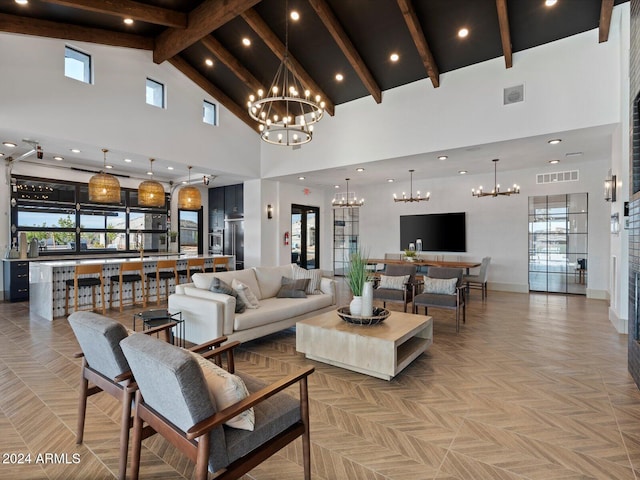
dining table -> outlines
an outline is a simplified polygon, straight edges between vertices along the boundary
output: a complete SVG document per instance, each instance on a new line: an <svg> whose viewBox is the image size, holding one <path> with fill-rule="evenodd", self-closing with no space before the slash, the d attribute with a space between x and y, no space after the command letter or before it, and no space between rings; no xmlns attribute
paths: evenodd
<svg viewBox="0 0 640 480"><path fill-rule="evenodd" d="M467 275L470 269L480 267L481 262L475 261L450 261L430 259L418 259L413 260L395 259L368 259L367 264L371 265L382 264L387 265L394 264L405 265L428 266L439 267L460 268L465 269Z"/></svg>

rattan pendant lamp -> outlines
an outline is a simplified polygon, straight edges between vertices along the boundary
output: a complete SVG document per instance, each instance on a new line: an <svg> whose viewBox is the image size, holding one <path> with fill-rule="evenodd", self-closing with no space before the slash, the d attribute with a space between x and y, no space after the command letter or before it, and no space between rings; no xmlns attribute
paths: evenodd
<svg viewBox="0 0 640 480"><path fill-rule="evenodd" d="M109 149L102 149L104 158L103 170L91 177L88 187L89 193L89 201L96 203L120 203L121 199L120 192L120 185L118 180L115 176L105 173L106 167L106 155Z"/></svg>
<svg viewBox="0 0 640 480"><path fill-rule="evenodd" d="M140 206L153 207L164 207L165 203L165 194L164 187L159 182L152 180L146 180L141 183L138 188L138 203ZM150 157L150 171L147 173L152 176L153 174L153 165L154 159Z"/></svg>
<svg viewBox="0 0 640 480"><path fill-rule="evenodd" d="M187 167L189 170L188 185L181 188L179 192L178 199L178 208L184 210L199 210L201 207L201 195L199 190L195 187L190 185L190 173L192 166Z"/></svg>

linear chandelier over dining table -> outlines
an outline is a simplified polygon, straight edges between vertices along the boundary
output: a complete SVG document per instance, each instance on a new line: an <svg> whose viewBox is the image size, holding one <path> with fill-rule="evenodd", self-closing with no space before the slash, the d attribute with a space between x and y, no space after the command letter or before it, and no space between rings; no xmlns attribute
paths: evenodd
<svg viewBox="0 0 640 480"><path fill-rule="evenodd" d="M398 198L395 193L393 194L394 202L411 202L430 201L430 192L427 192L423 197L418 189L414 198L413 194L413 175L414 169L410 169L410 187L409 196L407 197L406 193L402 191L402 197Z"/></svg>
<svg viewBox="0 0 640 480"><path fill-rule="evenodd" d="M478 189L472 189L472 195L479 198L489 196L493 197L502 196L509 196L513 194L520 194L520 186L516 184L509 188L505 191L500 191L500 186L497 182L497 164L500 159L493 159L494 165L494 187L491 192L483 191L483 187L479 185Z"/></svg>

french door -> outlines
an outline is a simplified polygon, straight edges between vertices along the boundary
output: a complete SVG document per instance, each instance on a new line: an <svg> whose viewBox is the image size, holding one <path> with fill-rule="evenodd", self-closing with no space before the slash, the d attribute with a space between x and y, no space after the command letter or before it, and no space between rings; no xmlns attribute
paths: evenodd
<svg viewBox="0 0 640 480"><path fill-rule="evenodd" d="M588 266L587 242L588 232L588 193L529 197L529 290L556 293L586 294Z"/></svg>
<svg viewBox="0 0 640 480"><path fill-rule="evenodd" d="M291 209L291 262L297 264L303 268L312 269L319 268L319 207L308 206L292 204Z"/></svg>

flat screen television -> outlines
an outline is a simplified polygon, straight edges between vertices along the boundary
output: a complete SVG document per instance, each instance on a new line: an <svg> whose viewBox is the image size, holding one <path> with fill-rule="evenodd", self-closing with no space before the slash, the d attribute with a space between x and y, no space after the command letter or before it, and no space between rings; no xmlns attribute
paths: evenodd
<svg viewBox="0 0 640 480"><path fill-rule="evenodd" d="M409 215L400 216L400 250L408 249L410 243L416 243L417 238L422 240L422 251L455 252L466 252L466 212L461 212L452 213Z"/></svg>

